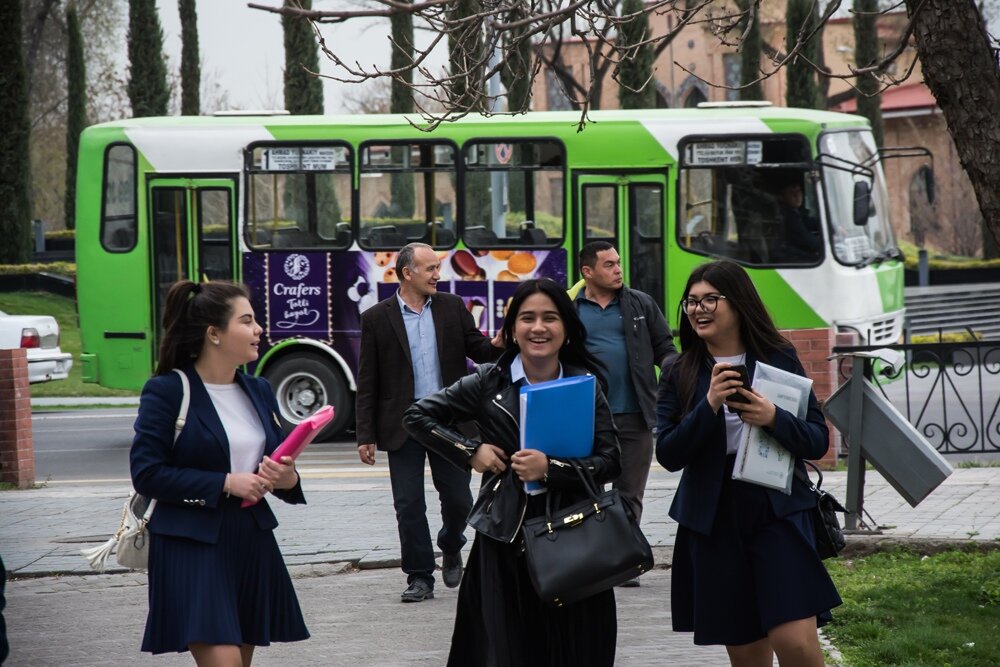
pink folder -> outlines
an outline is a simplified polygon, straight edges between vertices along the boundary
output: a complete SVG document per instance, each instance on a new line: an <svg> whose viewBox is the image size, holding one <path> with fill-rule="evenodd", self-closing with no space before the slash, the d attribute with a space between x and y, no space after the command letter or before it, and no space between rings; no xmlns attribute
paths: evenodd
<svg viewBox="0 0 1000 667"><path fill-rule="evenodd" d="M271 459L278 462L285 456L289 456L294 460L332 419L334 415L334 406L326 405L315 413L298 424L281 444L270 455ZM245 499L240 506L244 508L252 506L256 503Z"/></svg>

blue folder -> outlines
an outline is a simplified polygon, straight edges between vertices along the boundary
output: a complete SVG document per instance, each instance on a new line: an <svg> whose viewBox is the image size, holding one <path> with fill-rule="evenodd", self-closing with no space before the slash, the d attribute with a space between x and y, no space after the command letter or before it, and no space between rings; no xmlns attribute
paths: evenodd
<svg viewBox="0 0 1000 667"><path fill-rule="evenodd" d="M520 449L537 449L550 456L565 458L576 458L590 456L593 450L594 424L595 379L592 375L568 377L531 385L525 385L520 388ZM525 483L525 490L530 493L537 493L544 489L539 483Z"/></svg>

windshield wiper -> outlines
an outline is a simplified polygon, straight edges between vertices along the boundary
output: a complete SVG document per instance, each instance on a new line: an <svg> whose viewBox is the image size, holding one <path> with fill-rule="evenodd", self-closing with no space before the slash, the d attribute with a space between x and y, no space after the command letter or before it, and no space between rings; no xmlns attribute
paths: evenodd
<svg viewBox="0 0 1000 667"><path fill-rule="evenodd" d="M880 264L889 258L885 254L881 253L876 253L862 260L856 264L856 268L861 268L866 267L872 264Z"/></svg>
<svg viewBox="0 0 1000 667"><path fill-rule="evenodd" d="M892 259L903 260L904 256L900 249L897 247L892 247L887 250L885 254L888 259Z"/></svg>

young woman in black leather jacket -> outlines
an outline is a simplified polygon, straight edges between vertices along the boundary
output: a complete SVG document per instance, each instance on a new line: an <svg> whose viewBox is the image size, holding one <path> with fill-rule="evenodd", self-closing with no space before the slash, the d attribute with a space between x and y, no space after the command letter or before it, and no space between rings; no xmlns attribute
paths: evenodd
<svg viewBox="0 0 1000 667"><path fill-rule="evenodd" d="M415 403L404 415L404 427L428 448L460 466L470 467L483 474L482 488L468 523L477 531L459 593L449 666L494 665L500 667L609 666L614 664L617 627L613 589L560 608L548 608L536 595L527 572L520 535L523 520L545 513L545 495L528 496L523 489L524 481L541 481L550 492L558 492L563 506L587 497L578 475L567 462L535 450L519 450L519 389L522 383L535 383L573 375L592 373L601 378L599 363L585 350L585 329L564 289L548 279L524 281L514 294L502 331L507 351L494 365L484 366L453 385ZM595 428L593 454L577 460L589 469L599 485L610 481L620 474L620 453L613 421L601 387L595 394ZM481 441L466 438L452 425L471 420L478 425Z"/></svg>

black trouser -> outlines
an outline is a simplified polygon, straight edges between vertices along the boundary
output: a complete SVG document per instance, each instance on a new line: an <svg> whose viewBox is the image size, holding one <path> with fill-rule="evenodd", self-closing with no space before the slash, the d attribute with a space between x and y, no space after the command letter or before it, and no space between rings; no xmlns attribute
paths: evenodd
<svg viewBox="0 0 1000 667"><path fill-rule="evenodd" d="M441 505L442 527L438 534L437 545L443 553L458 553L466 542L464 531L473 500L470 488L471 471L459 469L438 455L430 453L414 439L408 437L400 449L387 454L402 557L402 569L408 576L408 584L421 577L433 586L435 562L427 518L424 485L425 458L429 459L433 483L439 494Z"/></svg>

